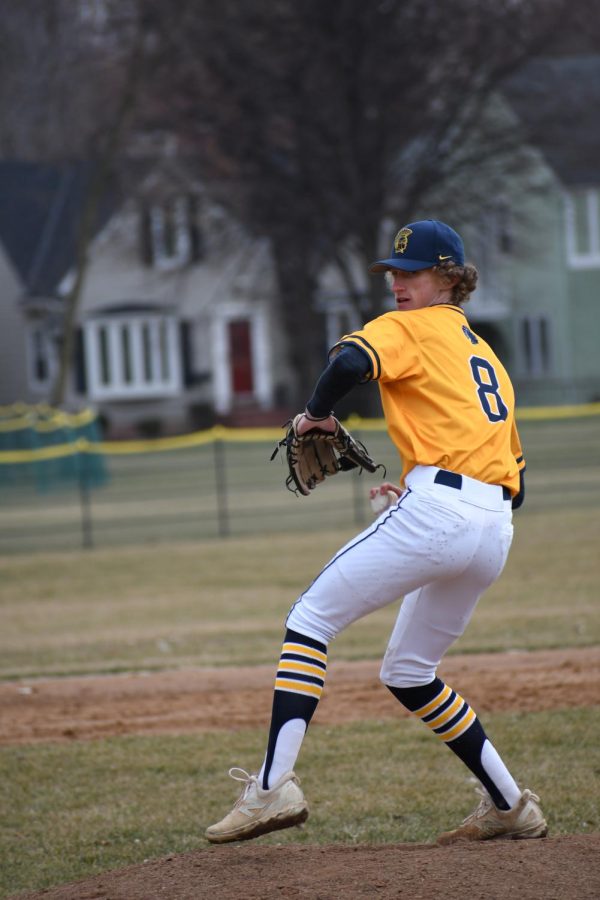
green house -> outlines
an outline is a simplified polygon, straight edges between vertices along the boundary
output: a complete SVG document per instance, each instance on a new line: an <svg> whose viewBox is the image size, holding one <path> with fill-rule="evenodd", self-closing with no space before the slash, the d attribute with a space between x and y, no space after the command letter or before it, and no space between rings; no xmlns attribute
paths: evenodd
<svg viewBox="0 0 600 900"><path fill-rule="evenodd" d="M511 83L506 94L524 129L532 155L534 173L525 187L520 179L507 180L503 194L479 222L466 223L465 236L482 276L482 284L466 311L473 324L495 346L512 374L520 406L600 402L600 57L579 57L536 61Z"/></svg>

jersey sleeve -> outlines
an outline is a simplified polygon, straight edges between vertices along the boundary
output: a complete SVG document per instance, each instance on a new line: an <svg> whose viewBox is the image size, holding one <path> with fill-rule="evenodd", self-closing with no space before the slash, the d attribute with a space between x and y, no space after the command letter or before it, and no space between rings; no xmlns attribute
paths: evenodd
<svg viewBox="0 0 600 900"><path fill-rule="evenodd" d="M385 314L370 322L361 329L344 336L330 350L330 360L343 346L350 345L358 347L368 357L370 364L370 373L367 380L384 381L394 381L408 376L418 369L419 354L417 346L401 322L391 314Z"/></svg>
<svg viewBox="0 0 600 900"><path fill-rule="evenodd" d="M511 450L516 461L519 472L525 472L526 464L519 436L515 421L513 420L511 435Z"/></svg>

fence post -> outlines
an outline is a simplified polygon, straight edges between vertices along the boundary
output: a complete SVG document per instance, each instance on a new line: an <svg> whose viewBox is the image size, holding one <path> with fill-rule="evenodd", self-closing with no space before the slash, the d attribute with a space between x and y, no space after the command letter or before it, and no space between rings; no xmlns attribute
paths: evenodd
<svg viewBox="0 0 600 900"><path fill-rule="evenodd" d="M225 444L223 440L219 438L215 438L213 447L214 447L215 483L216 490L218 533L219 537L226 537L230 535L229 516L227 497L226 470L225 459Z"/></svg>

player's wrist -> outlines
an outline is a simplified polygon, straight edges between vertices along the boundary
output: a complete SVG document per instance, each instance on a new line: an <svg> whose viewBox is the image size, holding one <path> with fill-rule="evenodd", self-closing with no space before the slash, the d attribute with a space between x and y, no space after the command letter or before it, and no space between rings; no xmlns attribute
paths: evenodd
<svg viewBox="0 0 600 900"><path fill-rule="evenodd" d="M306 410L298 416L297 431L299 435L305 434L317 430L323 432L334 434L338 427L338 422L332 412L324 417L316 417Z"/></svg>
<svg viewBox="0 0 600 900"><path fill-rule="evenodd" d="M334 415L333 411L328 412L325 416L316 416L311 413L307 407L306 407L303 414L309 421L317 422L321 422L325 421Z"/></svg>

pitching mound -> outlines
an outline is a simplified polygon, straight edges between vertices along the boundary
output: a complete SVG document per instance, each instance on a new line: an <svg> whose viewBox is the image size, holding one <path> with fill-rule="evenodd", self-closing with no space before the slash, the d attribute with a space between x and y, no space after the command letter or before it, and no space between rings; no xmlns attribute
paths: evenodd
<svg viewBox="0 0 600 900"><path fill-rule="evenodd" d="M532 841L518 841L444 847L421 844L311 848L304 846L267 847L251 844L207 849L133 866L60 887L19 896L31 900L194 900L207 897L213 900L265 900L309 897L315 900L340 900L344 898L400 898L404 900L430 900L452 896L483 900L505 900L508 896L525 900L596 900L600 895L600 835L558 837Z"/></svg>

